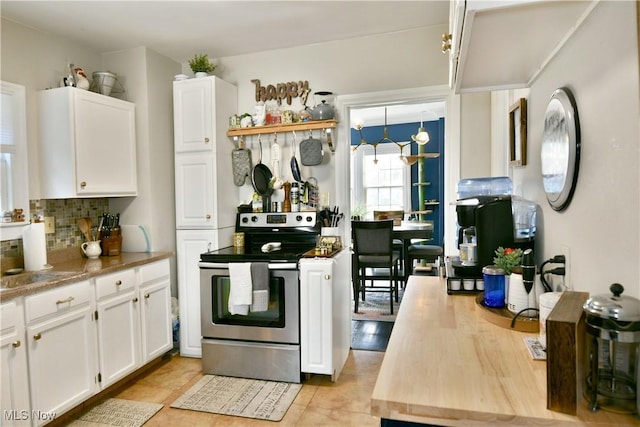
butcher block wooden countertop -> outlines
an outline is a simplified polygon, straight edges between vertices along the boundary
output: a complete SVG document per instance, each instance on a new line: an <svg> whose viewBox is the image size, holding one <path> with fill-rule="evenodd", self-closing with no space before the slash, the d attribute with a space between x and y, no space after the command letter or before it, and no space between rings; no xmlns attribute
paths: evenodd
<svg viewBox="0 0 640 427"><path fill-rule="evenodd" d="M447 295L445 280L437 277L410 276L371 399L371 414L377 417L446 426L640 426L640 416L614 414L603 410L592 413L587 407L586 400L582 399L577 416L546 410L546 361L533 361L525 347L523 337L538 335L509 330L489 322L481 317L473 295Z"/></svg>

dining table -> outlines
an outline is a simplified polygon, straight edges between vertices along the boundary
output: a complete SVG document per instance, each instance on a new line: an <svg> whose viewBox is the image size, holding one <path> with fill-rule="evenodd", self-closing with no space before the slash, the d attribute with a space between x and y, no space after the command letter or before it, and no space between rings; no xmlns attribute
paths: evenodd
<svg viewBox="0 0 640 427"><path fill-rule="evenodd" d="M394 239L402 240L403 246L403 253L402 251L403 261L404 275L405 281L412 272L411 260L408 256L408 249L413 239L431 240L433 235L434 226L432 221L421 222L415 221L403 221L398 225L394 225L392 234Z"/></svg>

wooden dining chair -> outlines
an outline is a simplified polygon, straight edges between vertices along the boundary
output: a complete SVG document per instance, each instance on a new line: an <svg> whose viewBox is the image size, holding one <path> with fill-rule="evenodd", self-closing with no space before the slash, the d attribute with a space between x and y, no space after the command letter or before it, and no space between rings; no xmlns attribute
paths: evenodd
<svg viewBox="0 0 640 427"><path fill-rule="evenodd" d="M393 302L398 300L398 282L399 278L398 261L399 257L393 248L393 220L383 220L381 221L352 221L352 226L354 282L353 284L354 290L355 308L354 312L358 311L359 295L364 302L366 292L389 292L390 311L393 315ZM388 286L375 286L375 282L381 280L388 281ZM371 280L371 285L367 287L367 280Z"/></svg>

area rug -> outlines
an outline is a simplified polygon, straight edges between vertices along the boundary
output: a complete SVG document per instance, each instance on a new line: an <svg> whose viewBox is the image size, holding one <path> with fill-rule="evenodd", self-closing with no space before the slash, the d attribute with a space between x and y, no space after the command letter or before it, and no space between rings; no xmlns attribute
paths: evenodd
<svg viewBox="0 0 640 427"><path fill-rule="evenodd" d="M67 426L76 427L121 426L124 427L139 427L144 424L159 411L163 408L163 404L127 400L111 398L94 407Z"/></svg>
<svg viewBox="0 0 640 427"><path fill-rule="evenodd" d="M378 351L382 352L386 351L388 342L395 322L381 321L359 320L352 320L352 341L351 348L354 350L359 350Z"/></svg>
<svg viewBox="0 0 640 427"><path fill-rule="evenodd" d="M237 378L213 375L206 375L182 396L172 403L170 407L191 410L274 421L278 421L282 419L302 387L301 384Z"/></svg>
<svg viewBox="0 0 640 427"><path fill-rule="evenodd" d="M364 302L360 300L358 306L358 312L354 313L355 304L352 299L351 304L352 320L369 320L394 322L398 312L404 291L401 287L398 294L399 296L397 304L394 297L394 307L393 314L390 314L389 299L389 294L382 292L367 292L365 301Z"/></svg>

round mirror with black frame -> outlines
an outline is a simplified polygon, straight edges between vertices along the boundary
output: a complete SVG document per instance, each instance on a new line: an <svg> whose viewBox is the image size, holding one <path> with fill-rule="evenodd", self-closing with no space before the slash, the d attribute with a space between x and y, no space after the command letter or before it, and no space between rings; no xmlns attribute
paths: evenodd
<svg viewBox="0 0 640 427"><path fill-rule="evenodd" d="M580 149L580 130L577 110L574 97L568 88L564 87L554 91L548 104L545 114L544 130L541 147L541 163L543 186L550 206L557 211L565 209L569 204L574 192L578 176Z"/></svg>

